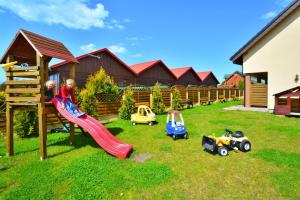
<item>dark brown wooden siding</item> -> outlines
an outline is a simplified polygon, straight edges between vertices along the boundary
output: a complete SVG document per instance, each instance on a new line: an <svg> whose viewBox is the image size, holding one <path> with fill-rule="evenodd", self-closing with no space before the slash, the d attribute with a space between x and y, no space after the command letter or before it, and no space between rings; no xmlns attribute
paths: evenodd
<svg viewBox="0 0 300 200"><path fill-rule="evenodd" d="M218 83L212 75L209 75L202 83L202 85L209 86L217 87Z"/></svg>
<svg viewBox="0 0 300 200"><path fill-rule="evenodd" d="M186 86L191 85L201 85L201 80L199 79L197 75L190 70L181 77L177 80L175 82L176 85L182 85Z"/></svg>
<svg viewBox="0 0 300 200"><path fill-rule="evenodd" d="M96 56L100 56L102 58L99 60L91 56L85 57L79 60L80 63L76 65L76 76L75 80L78 87L80 88L84 87L84 86L89 75L96 72L100 70L101 67L107 72L109 76L111 76L118 85L119 86L125 86L130 84L130 83L134 84L135 82L135 75L129 71L126 67L115 59L109 54L105 52L101 52L97 54L96 55ZM54 69L50 74L58 72L60 75L60 81L61 83L63 79L65 79L69 78L69 64L67 64Z"/></svg>
<svg viewBox="0 0 300 200"><path fill-rule="evenodd" d="M136 79L136 84L139 84L147 86L152 86L157 82L158 82L164 85L173 85L176 80L176 79L161 63L159 63L154 66L138 75Z"/></svg>

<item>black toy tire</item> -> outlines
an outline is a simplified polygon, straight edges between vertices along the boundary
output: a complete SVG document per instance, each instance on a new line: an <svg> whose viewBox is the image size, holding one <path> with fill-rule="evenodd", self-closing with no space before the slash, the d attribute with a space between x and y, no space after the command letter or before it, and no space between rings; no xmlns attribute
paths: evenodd
<svg viewBox="0 0 300 200"><path fill-rule="evenodd" d="M184 139L188 139L189 137L187 132L184 136Z"/></svg>
<svg viewBox="0 0 300 200"><path fill-rule="evenodd" d="M251 145L250 141L247 140L243 140L240 144L240 150L244 152L248 152L251 151Z"/></svg>
<svg viewBox="0 0 300 200"><path fill-rule="evenodd" d="M218 154L223 157L228 155L228 149L226 147L222 146L218 148Z"/></svg>
<svg viewBox="0 0 300 200"><path fill-rule="evenodd" d="M177 138L177 137L174 133L172 136L173 141L174 140L178 139Z"/></svg>

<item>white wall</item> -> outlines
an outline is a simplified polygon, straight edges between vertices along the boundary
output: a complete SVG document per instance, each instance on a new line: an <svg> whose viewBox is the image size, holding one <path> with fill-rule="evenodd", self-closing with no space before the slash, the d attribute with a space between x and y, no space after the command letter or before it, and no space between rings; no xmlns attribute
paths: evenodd
<svg viewBox="0 0 300 200"><path fill-rule="evenodd" d="M295 77L297 73L300 77L300 7L288 17L262 39L243 56L243 72L247 73L268 72L268 108L273 110L275 102L273 94L289 89L298 85L300 85L300 82L295 83Z"/></svg>

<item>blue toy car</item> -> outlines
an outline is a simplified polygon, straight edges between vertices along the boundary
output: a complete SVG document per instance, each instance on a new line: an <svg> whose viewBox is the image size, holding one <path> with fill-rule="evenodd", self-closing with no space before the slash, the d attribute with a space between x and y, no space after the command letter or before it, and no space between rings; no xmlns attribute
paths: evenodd
<svg viewBox="0 0 300 200"><path fill-rule="evenodd" d="M184 121L180 112L175 110L170 112L169 111L167 118L166 131L166 135L170 136L175 140L180 136L186 139L188 139L188 134L184 125Z"/></svg>

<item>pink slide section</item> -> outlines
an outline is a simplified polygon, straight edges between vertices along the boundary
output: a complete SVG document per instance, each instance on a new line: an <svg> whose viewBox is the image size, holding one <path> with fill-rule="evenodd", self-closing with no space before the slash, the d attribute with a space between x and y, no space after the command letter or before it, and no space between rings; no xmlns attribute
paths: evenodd
<svg viewBox="0 0 300 200"><path fill-rule="evenodd" d="M132 146L128 144L126 144L119 140L108 131L100 122L88 115L85 115L79 118L75 117L69 113L69 112L64 109L61 109L61 103L55 98L51 100L53 104L61 115L71 122L85 129L92 137L97 143L100 146L108 153L121 159L125 159L127 156L132 150Z"/></svg>

